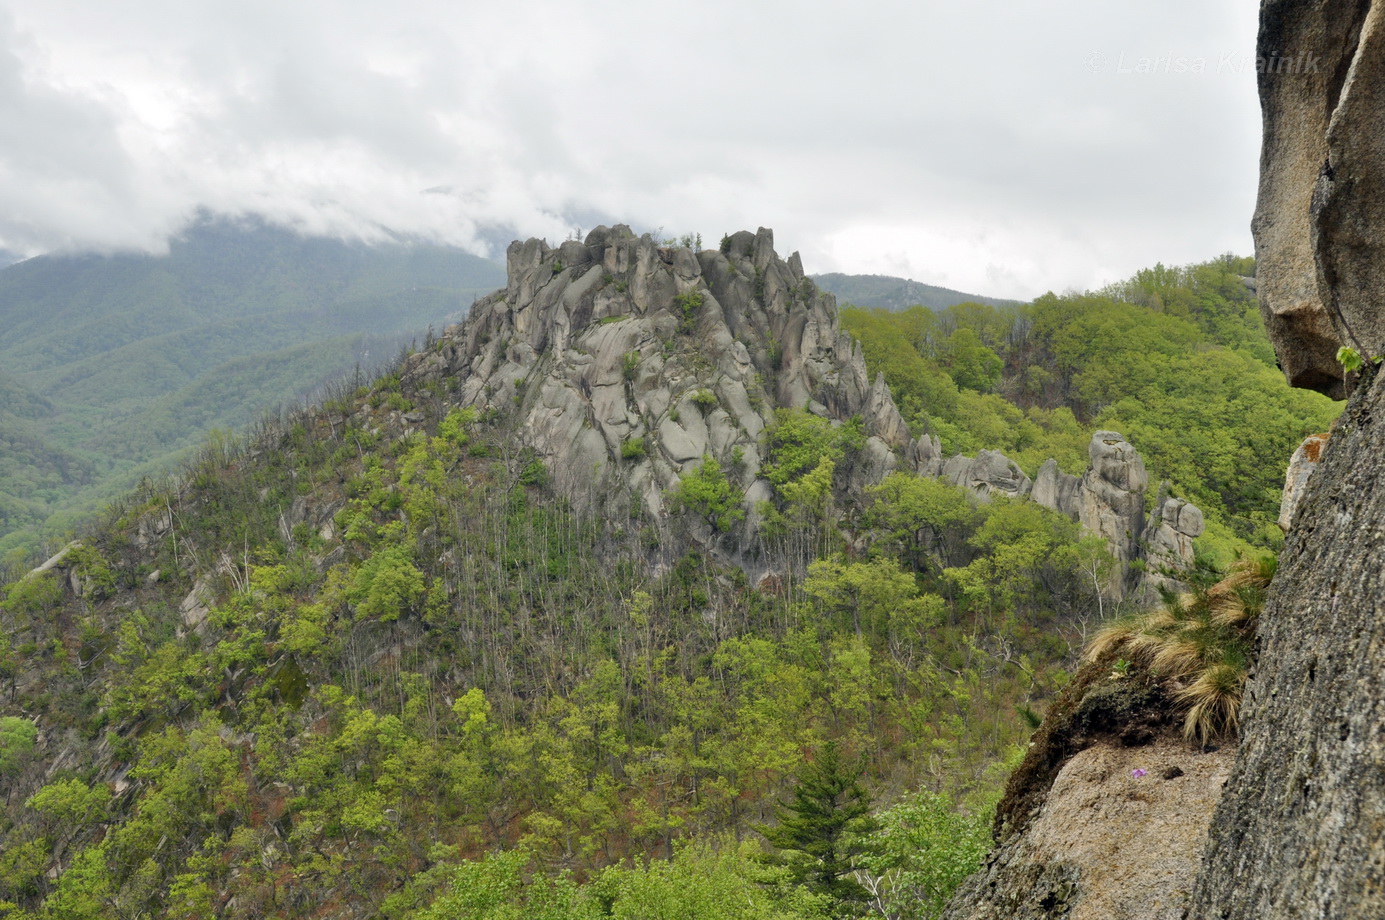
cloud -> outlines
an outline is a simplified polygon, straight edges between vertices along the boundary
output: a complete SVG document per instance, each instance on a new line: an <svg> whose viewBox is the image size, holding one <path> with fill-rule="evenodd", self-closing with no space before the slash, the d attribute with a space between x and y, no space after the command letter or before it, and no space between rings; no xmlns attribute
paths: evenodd
<svg viewBox="0 0 1385 920"><path fill-rule="evenodd" d="M677 234L772 226L782 248L801 248L810 271L907 271L919 280L1011 297L1102 283L1149 263L1200 260L1230 248L1248 252L1258 126L1253 74L1220 67L1226 53L1253 51L1254 13L1229 0L1211 5L1178 0L1144 11L1088 0L1030 4L874 1L809 12L797 5L706 0L701 4L516 2L501 4L267 2L12 0L0 25L0 249L153 248L198 212L254 213L308 232L369 239L400 231L481 249L494 226L561 239L581 215L600 214ZM1206 60L1202 73L1177 73L1178 58ZM1135 74L1140 58L1170 62Z"/></svg>

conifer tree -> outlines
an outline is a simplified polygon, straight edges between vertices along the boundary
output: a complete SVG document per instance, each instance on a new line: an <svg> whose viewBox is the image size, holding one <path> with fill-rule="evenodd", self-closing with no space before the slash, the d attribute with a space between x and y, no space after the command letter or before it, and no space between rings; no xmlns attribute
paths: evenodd
<svg viewBox="0 0 1385 920"><path fill-rule="evenodd" d="M858 912L851 906L867 900L867 891L851 876L864 835L875 828L870 812L871 799L860 783L863 763L847 763L836 741L827 741L799 774L792 802L777 809L778 825L761 827L761 832L779 852L769 859L787 868L792 881L832 900L834 917L852 917Z"/></svg>

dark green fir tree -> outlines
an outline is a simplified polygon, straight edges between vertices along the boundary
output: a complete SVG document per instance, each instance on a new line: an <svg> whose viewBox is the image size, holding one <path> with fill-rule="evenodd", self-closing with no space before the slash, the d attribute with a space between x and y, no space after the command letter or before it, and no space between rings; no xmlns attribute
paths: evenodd
<svg viewBox="0 0 1385 920"><path fill-rule="evenodd" d="M778 825L761 827L761 832L777 851L769 860L788 869L792 881L832 900L832 915L845 918L858 915L856 907L869 898L866 890L852 875L864 835L874 829L870 797L860 783L863 763L847 761L836 741L827 741L799 774L791 802L776 809Z"/></svg>

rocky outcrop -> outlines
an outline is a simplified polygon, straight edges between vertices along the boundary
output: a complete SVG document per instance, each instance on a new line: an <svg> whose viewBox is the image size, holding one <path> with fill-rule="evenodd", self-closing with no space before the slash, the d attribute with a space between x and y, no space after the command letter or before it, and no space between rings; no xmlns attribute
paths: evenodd
<svg viewBox="0 0 1385 920"><path fill-rule="evenodd" d="M938 438L926 435L914 442L882 375L870 381L860 347L840 330L835 300L805 277L797 254L781 260L768 230L732 234L718 251L664 248L621 227L595 229L583 242L570 240L555 248L537 239L512 244L508 252L507 288L475 304L465 323L448 329L434 347L408 358L404 374L452 391L460 404L510 416L525 443L543 458L556 487L575 503L619 520L634 513L661 527L669 518L669 491L709 456L731 477L743 498L744 523L724 548L736 556L753 543L758 505L774 493L761 472L764 433L779 408L805 409L838 424L859 417L868 438L839 473L838 487L857 493L897 469L948 479L980 499L1033 497L1109 540L1122 566L1139 557L1146 476L1137 452L1119 433L1097 432L1090 449L1091 467L1083 478L1065 476L1051 460L1033 483L1018 465L997 451L944 458ZM1191 563L1191 543L1170 538L1172 568ZM716 542L717 536L705 527L695 536L702 543Z"/></svg>
<svg viewBox="0 0 1385 920"><path fill-rule="evenodd" d="M1078 516L1078 495L1081 485L1082 477L1074 476L1061 471L1056 460L1048 459L1038 470L1031 489L1031 499L1045 507L1063 512L1074 519Z"/></svg>
<svg viewBox="0 0 1385 920"><path fill-rule="evenodd" d="M1266 0L1262 6L1258 53L1265 63L1258 77L1264 127L1259 194L1253 224L1257 261L1257 292L1265 324L1289 383L1341 398L1344 391L1342 369L1334 357L1343 342L1376 356L1385 350L1385 323L1376 306L1385 299L1385 266L1379 258L1378 236L1385 213L1385 154L1375 128L1385 120L1385 99L1380 90L1385 54L1381 4L1365 0Z"/></svg>
<svg viewBox="0 0 1385 920"><path fill-rule="evenodd" d="M1235 766L1218 809L1189 915L1196 920L1365 920L1385 916L1385 752L1385 532L1385 380L1368 365L1311 477L1312 438L1302 451L1284 521L1290 526L1260 622L1259 654L1242 709L1242 737ZM1339 395L1343 388L1326 355L1340 341L1376 357L1385 346L1385 154L1378 135L1385 108L1385 5L1368 0L1266 0L1261 11L1260 53L1309 53L1318 67L1312 75L1267 71L1259 77L1265 129L1261 192L1255 223L1261 299L1279 357L1293 383Z"/></svg>
<svg viewBox="0 0 1385 920"><path fill-rule="evenodd" d="M982 450L974 458L958 455L946 461L941 468L940 476L985 501L996 494L1009 498L1026 498L1030 493L1031 481L1018 465L998 451Z"/></svg>
<svg viewBox="0 0 1385 920"><path fill-rule="evenodd" d="M1135 748L1104 742L1079 752L1063 767L1025 833L1010 845L998 850L982 870L967 881L964 898L947 916L951 920L1111 920L1115 918L1182 920L1189 901L1188 879L1195 873L1215 806L1233 760L1229 750L1201 754L1176 738L1163 740Z"/></svg>
<svg viewBox="0 0 1385 920"><path fill-rule="evenodd" d="M1205 531L1205 522L1200 509L1186 501L1160 494L1145 526L1144 541L1147 576L1146 581L1151 588L1161 586L1176 590L1180 587L1175 576L1170 574L1186 571L1194 555L1193 540Z"/></svg>
<svg viewBox="0 0 1385 920"><path fill-rule="evenodd" d="M1146 520L1144 508L1149 476L1136 449L1119 432L1095 431L1089 445L1089 468L1080 478L1062 472L1054 460L1046 461L1039 469L1029 494L1034 501L1079 521L1088 532L1105 538L1118 562L1130 576L1111 587L1118 597L1132 590L1147 598L1155 595L1154 589L1162 585L1177 586L1176 573L1190 569L1194 555L1193 540L1205 530L1201 511L1189 502L1159 494L1151 517ZM1130 564L1136 560L1144 560L1143 573L1136 573Z"/></svg>
<svg viewBox="0 0 1385 920"><path fill-rule="evenodd" d="M641 513L656 523L668 518L668 494L682 475L713 457L743 494L747 546L758 503L772 496L769 483L760 476L762 432L773 423L776 408L804 409L838 423L859 416L868 437L861 454L845 472L849 489L862 490L902 464L900 453L912 451L908 430L882 377L870 382L859 346L840 330L835 299L806 279L796 253L785 260L776 255L770 230L735 233L719 251L661 247L618 226L596 229L583 241L570 240L555 248L536 238L509 246L507 288L476 303L464 324L447 330L435 351L413 356L404 373L455 387L460 404L510 414L525 443L543 458L556 487L577 504L613 515Z"/></svg>
<svg viewBox="0 0 1385 920"><path fill-rule="evenodd" d="M1087 530L1107 539L1119 563L1126 565L1137 556L1144 523L1144 493L1149 481L1142 459L1132 445L1119 433L1099 430L1093 436L1089 446L1090 468L1082 478L1077 494L1077 518Z"/></svg>

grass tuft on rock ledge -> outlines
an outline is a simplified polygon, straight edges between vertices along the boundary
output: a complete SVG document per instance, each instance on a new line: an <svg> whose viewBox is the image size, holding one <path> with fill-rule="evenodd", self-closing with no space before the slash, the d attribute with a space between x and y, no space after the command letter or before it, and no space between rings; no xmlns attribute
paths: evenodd
<svg viewBox="0 0 1385 920"><path fill-rule="evenodd" d="M1179 595L1167 594L1161 607L1116 621L1100 631L1087 650L1088 661L1111 655L1173 683L1173 700L1184 711L1184 733L1188 740L1205 744L1218 738L1234 735L1239 727L1239 711L1250 666L1257 624L1276 565L1274 558L1240 561L1220 582Z"/></svg>

